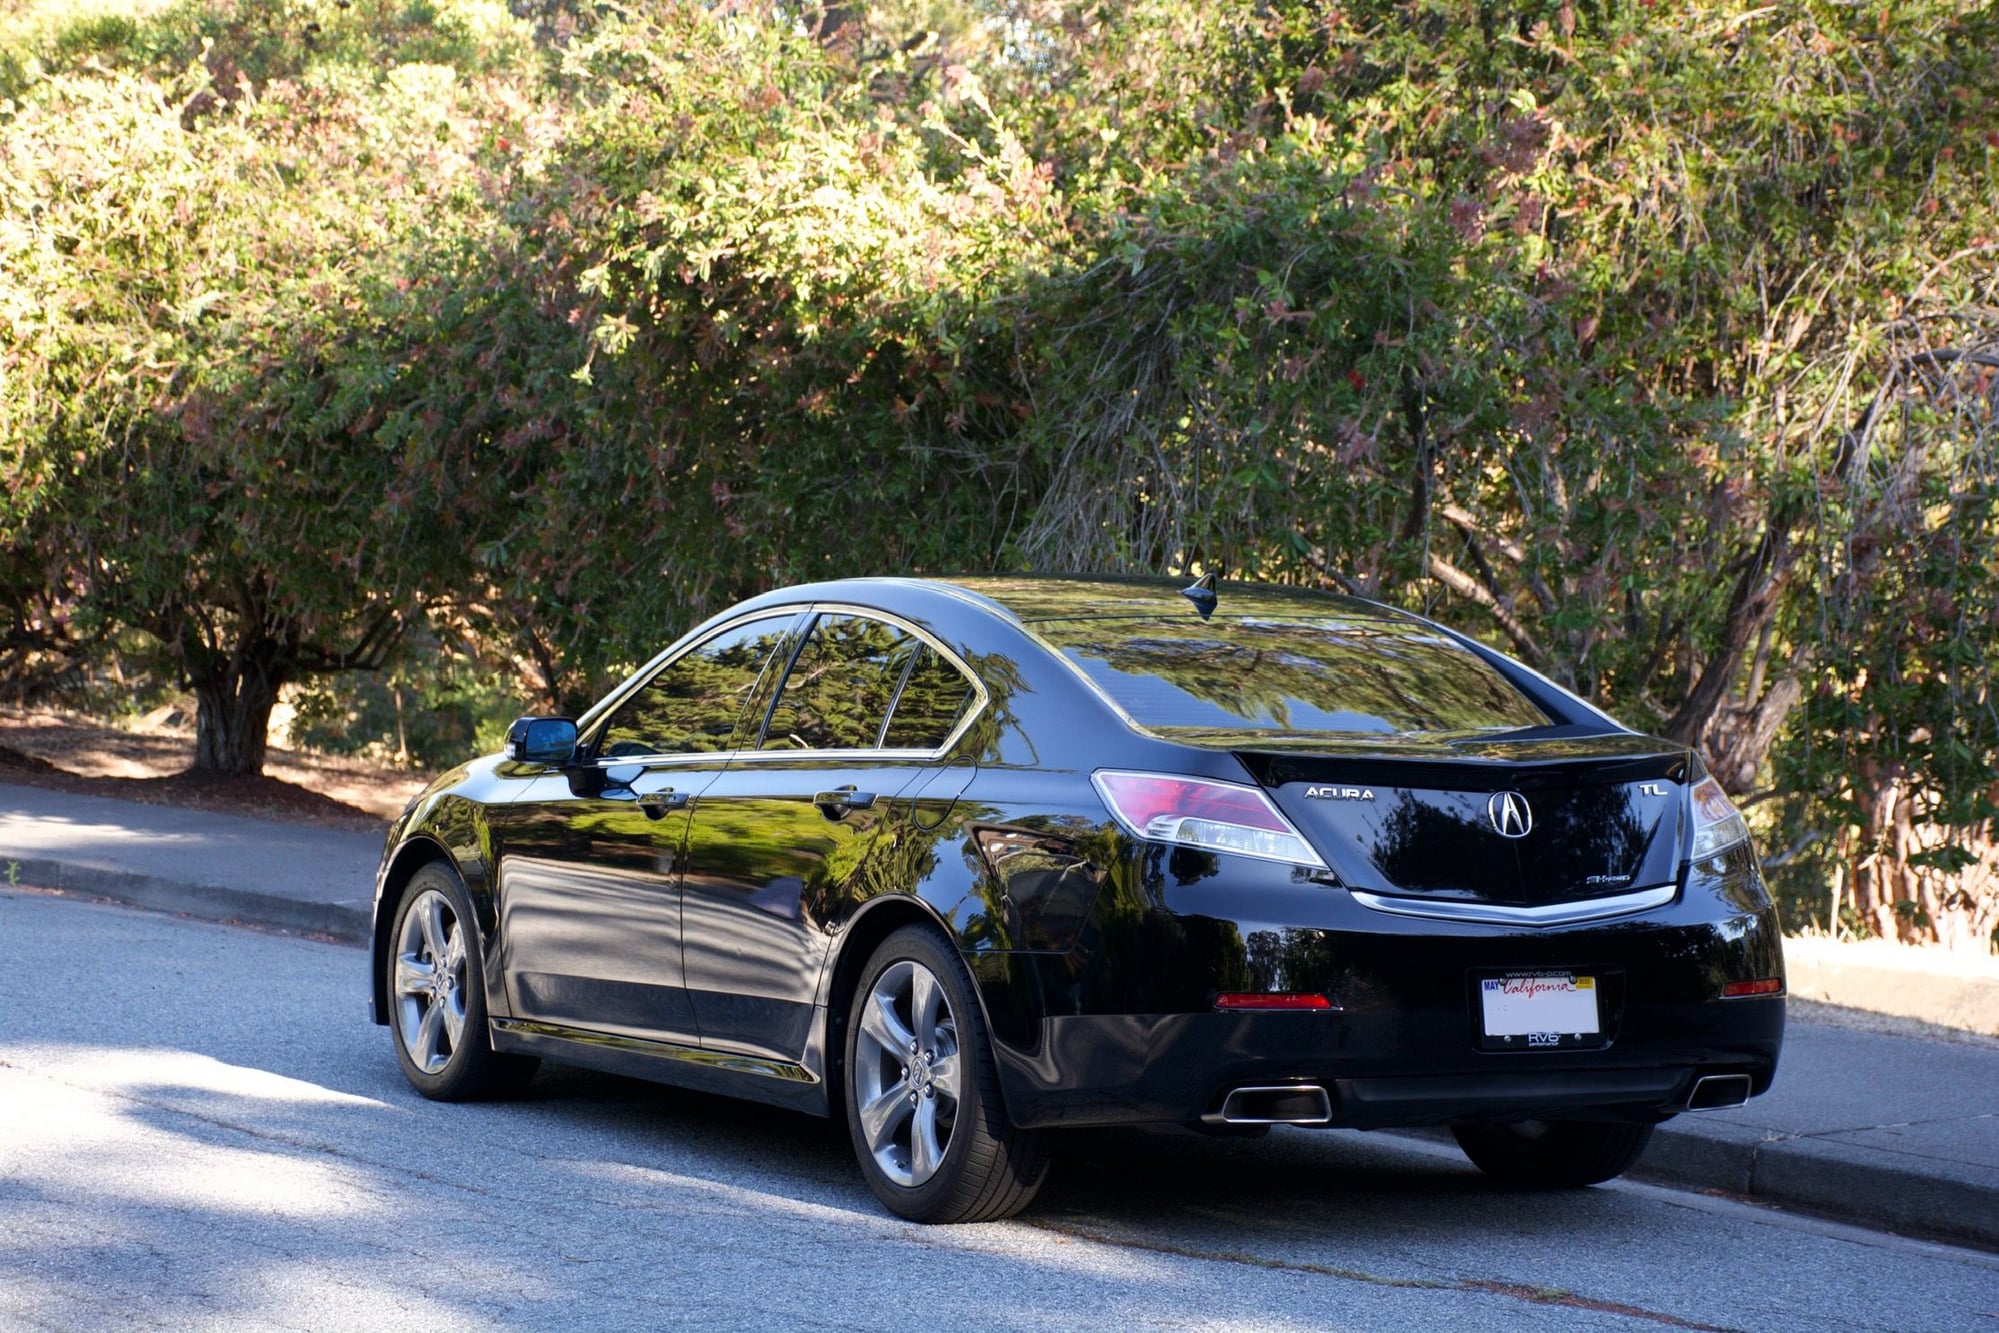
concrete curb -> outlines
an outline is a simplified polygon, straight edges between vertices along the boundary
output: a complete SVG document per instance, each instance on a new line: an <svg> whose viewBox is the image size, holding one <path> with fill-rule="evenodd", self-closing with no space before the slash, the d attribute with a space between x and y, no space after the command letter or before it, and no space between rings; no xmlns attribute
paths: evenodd
<svg viewBox="0 0 1999 1333"><path fill-rule="evenodd" d="M1715 1190L1904 1233L1999 1250L1999 1169L1982 1173L1984 1180L1966 1180L1922 1169L1918 1156L1899 1162L1825 1136L1772 1136L1739 1126L1711 1124L1695 1131L1672 1121L1659 1127L1633 1175L1666 1184Z"/></svg>
<svg viewBox="0 0 1999 1333"><path fill-rule="evenodd" d="M338 904L294 900L283 896L81 865L52 859L10 857L6 859L18 883L100 897L136 906L182 914L204 920L245 924L327 936L343 944L364 945L369 942L369 913Z"/></svg>

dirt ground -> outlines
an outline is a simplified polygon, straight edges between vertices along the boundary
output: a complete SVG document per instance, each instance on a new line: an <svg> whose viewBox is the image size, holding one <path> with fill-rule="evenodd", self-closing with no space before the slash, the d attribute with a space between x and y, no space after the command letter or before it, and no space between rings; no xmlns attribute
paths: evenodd
<svg viewBox="0 0 1999 1333"><path fill-rule="evenodd" d="M159 804L176 805L325 826L375 830L397 814L430 777L425 773L271 746L262 777L224 777L189 773L193 750L193 720L164 713L132 728L120 728L69 713L38 709L0 708L0 781Z"/></svg>

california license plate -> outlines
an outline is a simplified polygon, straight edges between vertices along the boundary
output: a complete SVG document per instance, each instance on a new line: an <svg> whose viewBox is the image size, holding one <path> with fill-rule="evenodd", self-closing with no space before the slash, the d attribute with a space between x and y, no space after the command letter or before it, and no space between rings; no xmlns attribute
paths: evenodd
<svg viewBox="0 0 1999 1333"><path fill-rule="evenodd" d="M1588 974L1549 971L1484 977L1478 982L1483 1050L1550 1050L1601 1045L1603 1041L1596 978Z"/></svg>

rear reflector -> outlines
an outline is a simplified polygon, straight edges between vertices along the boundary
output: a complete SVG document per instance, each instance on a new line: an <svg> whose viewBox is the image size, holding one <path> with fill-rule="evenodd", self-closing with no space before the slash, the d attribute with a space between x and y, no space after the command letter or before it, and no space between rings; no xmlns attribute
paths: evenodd
<svg viewBox="0 0 1999 1333"><path fill-rule="evenodd" d="M1783 982L1779 977L1727 983L1723 990L1723 998L1730 998L1779 994L1783 989Z"/></svg>
<svg viewBox="0 0 1999 1333"><path fill-rule="evenodd" d="M1260 993L1226 992L1215 995L1214 1006L1217 1010L1233 1011L1248 1010L1330 1010L1336 1007L1326 995L1317 993L1272 992Z"/></svg>
<svg viewBox="0 0 1999 1333"><path fill-rule="evenodd" d="M1322 868L1325 863L1259 788L1221 781L1164 774L1103 770L1092 775L1092 781L1112 813L1135 837Z"/></svg>

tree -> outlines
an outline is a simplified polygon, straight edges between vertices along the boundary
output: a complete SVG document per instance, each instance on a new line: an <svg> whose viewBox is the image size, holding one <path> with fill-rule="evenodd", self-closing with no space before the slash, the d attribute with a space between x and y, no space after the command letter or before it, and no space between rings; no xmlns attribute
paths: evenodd
<svg viewBox="0 0 1999 1333"><path fill-rule="evenodd" d="M13 482L1 532L18 559L40 565L43 587L73 591L76 624L142 628L199 699L195 768L230 773L260 771L270 710L280 686L308 672L380 667L404 625L467 564L453 504L457 493L435 453L366 430L371 401L403 372L392 338L415 256L458 247L479 216L477 184L489 89L469 89L451 67L399 63L378 78L346 79L334 68L259 84L232 65L225 83L202 64L173 76L87 64L34 82L6 123L0 307L12 363L1 427Z"/></svg>
<svg viewBox="0 0 1999 1333"><path fill-rule="evenodd" d="M1203 568L1345 589L1431 612L1506 648L1636 725L1686 741L1768 827L1771 871L1795 910L1912 936L1979 936L1999 917L1993 658L1992 248L1999 233L1999 12L1956 0L1722 11L1668 0L1364 0L1336 7L1283 0L878 0L866 4L540 6L533 34L491 5L352 6L314 18L279 3L183 4L38 40L47 66L3 60L0 308L11 360L0 413L12 484L0 512L1 577L42 591L31 623L79 639L141 625L203 691L207 763L246 765L268 687L303 670L375 659L424 610L478 638L550 706L574 707L703 613L775 582L878 570Z"/></svg>

